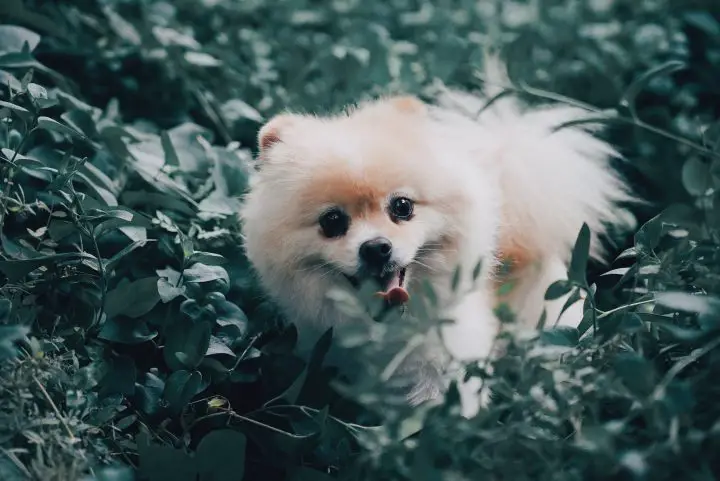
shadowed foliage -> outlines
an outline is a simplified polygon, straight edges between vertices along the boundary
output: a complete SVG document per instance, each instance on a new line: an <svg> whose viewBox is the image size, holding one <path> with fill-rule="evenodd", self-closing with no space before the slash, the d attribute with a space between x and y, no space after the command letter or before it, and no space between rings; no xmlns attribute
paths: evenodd
<svg viewBox="0 0 720 481"><path fill-rule="evenodd" d="M720 476L720 162L720 4L715 0L442 0L275 0L57 0L4 0L0 5L0 472L0 480L192 481L453 480L712 480ZM606 241L613 255L608 265L587 265L587 230L579 232L569 282L551 286L549 298L574 290L590 292L579 329L544 328L534 336L514 332L511 317L504 311L506 355L494 362L490 406L473 419L461 418L455 388L435 407L409 408L387 379L398 352L432 329L432 293L418 300L417 317L360 326L341 341L365 367L354 385L343 384L322 361L333 332L320 341L308 363L295 356L296 328L285 323L259 287L242 252L242 225L235 218L251 173L257 130L267 118L285 109L320 112L386 92L407 92L429 99L440 84L477 90L484 48L502 50L514 81L505 90L530 102L562 101L590 108L627 160L620 167L646 203L634 208L639 221L634 232L616 232ZM337 292L338 301L362 313L359 300ZM469 375L482 376L488 366L469 366Z"/></svg>

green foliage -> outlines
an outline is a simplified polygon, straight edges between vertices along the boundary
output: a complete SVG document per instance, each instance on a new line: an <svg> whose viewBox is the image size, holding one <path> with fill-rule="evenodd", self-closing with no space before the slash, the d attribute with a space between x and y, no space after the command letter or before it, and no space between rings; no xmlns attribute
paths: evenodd
<svg viewBox="0 0 720 481"><path fill-rule="evenodd" d="M207 0L188 2L122 0L41 2L5 0L0 7L0 248L0 479L131 481L198 480L453 479L711 479L718 476L720 340L720 126L718 119L720 64L720 4L712 0L518 1L256 1ZM263 295L242 253L242 232L235 215L247 186L257 130L264 119L285 108L309 111L335 109L368 95L396 91L430 95L439 83L476 89L484 45L504 50L515 82L508 92L534 102L561 100L592 108L628 160L622 167L648 204L635 208L641 222L633 236L619 233L608 241L619 255L611 267L588 264L590 234L585 226L578 236L567 281L552 285L546 298L586 292L585 317L578 329L545 328L532 338L514 332L509 318L501 339L507 354L491 365L468 366L472 377L494 372L486 385L493 402L473 420L461 419L453 388L438 405L411 409L395 389L393 371L424 335L432 334L433 295L414 296L412 310L426 315L399 320L391 310L381 323L359 323L340 337L363 367L355 385L340 384L323 362L334 332L325 333L307 363L294 354L297 331L283 322ZM332 294L351 312L366 315L358 300L340 292Z"/></svg>

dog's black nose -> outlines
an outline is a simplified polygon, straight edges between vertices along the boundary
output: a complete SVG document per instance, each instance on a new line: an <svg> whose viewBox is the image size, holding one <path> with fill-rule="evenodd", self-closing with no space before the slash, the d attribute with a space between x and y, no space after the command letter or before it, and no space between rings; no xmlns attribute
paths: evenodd
<svg viewBox="0 0 720 481"><path fill-rule="evenodd" d="M359 253L360 258L368 267L373 268L381 269L390 261L392 253L392 243L387 239L383 237L379 237L374 239L366 241L360 246Z"/></svg>

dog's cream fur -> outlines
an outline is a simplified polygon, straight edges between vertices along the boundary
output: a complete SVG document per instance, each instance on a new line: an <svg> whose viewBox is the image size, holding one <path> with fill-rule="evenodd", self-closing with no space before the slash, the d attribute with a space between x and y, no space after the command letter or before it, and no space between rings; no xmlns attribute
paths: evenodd
<svg viewBox="0 0 720 481"><path fill-rule="evenodd" d="M358 247L364 241L381 234L391 240L396 261L409 265L407 286L411 296L423 278L430 281L438 295L442 313L456 322L442 330L445 346L456 360L467 361L488 357L499 326L493 312L496 300L494 275L498 260L512 260L518 284L506 300L522 323L533 328L545 308L548 323L557 322L565 298L546 303L543 296L550 283L566 277L571 248L584 221L593 233L592 255L602 256L597 237L609 223L626 223L627 215L617 204L628 199L627 189L608 163L616 154L610 146L594 136L586 124L553 130L561 124L583 118L586 112L562 105L528 109L506 96L483 108L494 91L490 88L482 97L446 91L432 107L412 97L392 97L366 103L342 115L321 117L286 113L273 118L261 129L259 164L242 211L246 251L263 284L300 332L300 349L307 349L327 327L349 321L326 296L327 291L345 280L341 273L353 274L358 266ZM343 238L327 239L320 235L317 219L324 209L338 204L352 215L351 228ZM399 193L416 200L415 217L408 222L393 223L384 209L389 196ZM412 401L434 397L441 388L417 369ZM469 416L477 410L477 382L461 385L464 413ZM582 302L578 302L560 317L559 324L576 324L582 316ZM456 295L449 287L457 265L461 266L462 279ZM488 70L491 83L504 80L497 62ZM439 362L432 345L421 353L429 364ZM473 283L472 270L483 259L481 277Z"/></svg>

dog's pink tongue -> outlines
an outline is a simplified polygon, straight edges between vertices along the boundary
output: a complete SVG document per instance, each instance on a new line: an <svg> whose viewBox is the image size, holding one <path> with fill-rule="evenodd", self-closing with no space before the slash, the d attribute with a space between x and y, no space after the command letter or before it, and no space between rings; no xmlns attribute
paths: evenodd
<svg viewBox="0 0 720 481"><path fill-rule="evenodd" d="M387 302L392 305L401 305L407 303L409 299L409 294L407 290L400 285L400 274L394 276L385 292L379 292L378 294Z"/></svg>
<svg viewBox="0 0 720 481"><path fill-rule="evenodd" d="M402 287L398 286L390 289L385 292L378 293L383 297L383 299L387 302L392 305L401 305L407 303L409 300L409 294L407 290Z"/></svg>

